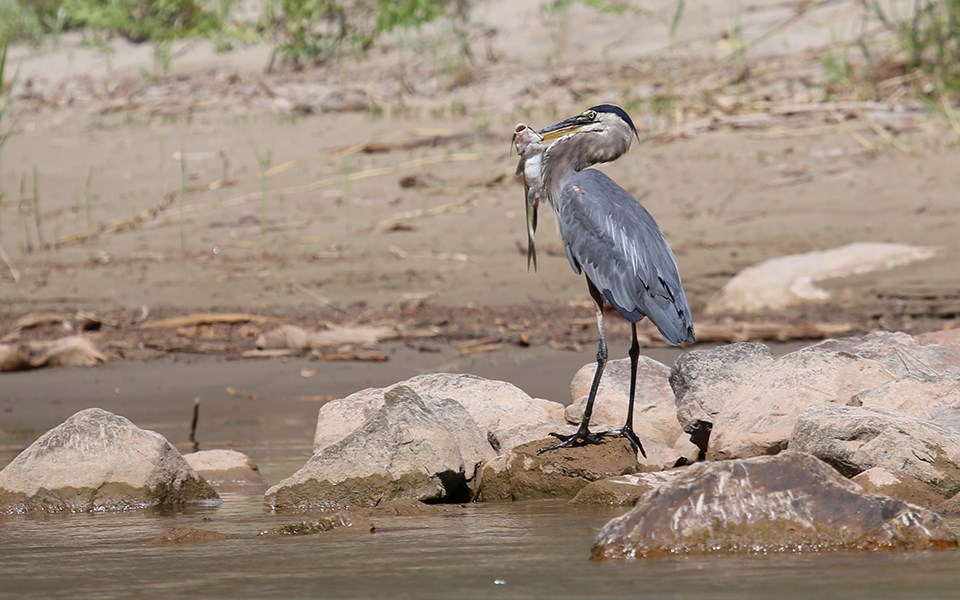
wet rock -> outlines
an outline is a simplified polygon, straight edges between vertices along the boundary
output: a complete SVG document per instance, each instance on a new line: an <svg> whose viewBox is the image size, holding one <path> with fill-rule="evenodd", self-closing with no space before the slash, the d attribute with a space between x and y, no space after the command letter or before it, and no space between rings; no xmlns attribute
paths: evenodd
<svg viewBox="0 0 960 600"><path fill-rule="evenodd" d="M634 558L665 555L740 552L755 553L848 550L909 550L957 548L957 539L940 517L931 511L889 497L863 494L857 485L845 479L829 466L809 455L787 451L779 456L696 464L675 479L643 497L630 512L609 522L601 531L593 547L592 558Z"/></svg>
<svg viewBox="0 0 960 600"><path fill-rule="evenodd" d="M384 401L355 432L317 452L300 470L267 491L264 502L272 509L308 509L333 510L348 506L374 506L385 500L396 498L411 498L430 501L464 501L470 499L478 465L496 455L468 412L458 403L449 399L419 394L409 387L398 385L384 393Z"/></svg>
<svg viewBox="0 0 960 600"><path fill-rule="evenodd" d="M167 507L196 502L220 502L217 494L190 466L170 443L157 433L140 429L125 418L93 407L77 413L58 426L45 433L0 472L0 513L21 513L33 511L60 512L77 512L123 510L160 506Z"/></svg>
<svg viewBox="0 0 960 600"><path fill-rule="evenodd" d="M570 502L574 504L591 504L621 506L633 506L644 495L668 482L673 480L684 471L681 470L631 474L598 480L590 483L580 490Z"/></svg>
<svg viewBox="0 0 960 600"><path fill-rule="evenodd" d="M611 438L602 444L557 449L543 454L537 454L538 449L556 443L556 439L549 438L523 444L488 462L483 467L479 484L478 499L484 502L557 498L572 498L589 483L600 479L637 472L640 468L636 455L628 441L622 438Z"/></svg>
<svg viewBox="0 0 960 600"><path fill-rule="evenodd" d="M677 418L674 395L669 382L671 368L649 357L641 356L638 362L637 384L634 409L634 429L644 447L647 457L638 456L638 460L648 468L655 469L669 468L682 457L692 461L697 458L697 449L685 434ZM608 361L597 394L591 419L591 431L618 430L624 424L629 402L630 362L629 358ZM581 368L575 376L571 384L573 403L566 408L565 419L570 424L579 425L586 404L597 363L590 363Z"/></svg>
<svg viewBox="0 0 960 600"><path fill-rule="evenodd" d="M960 344L931 344L907 334L880 333L866 336L825 341L775 359L766 346L759 344L734 344L715 349L694 350L681 356L674 366L670 380L677 398L677 416L683 428L708 459L740 458L775 453L787 447L797 416L807 406L822 404L869 406L947 417L951 414L941 408L958 404L953 388L960 380Z"/></svg>
<svg viewBox="0 0 960 600"><path fill-rule="evenodd" d="M942 496L938 494L934 488L909 475L902 473L895 473L881 467L873 467L853 477L852 481L860 485L866 493L884 495L899 499L925 508L938 509L944 501Z"/></svg>
<svg viewBox="0 0 960 600"><path fill-rule="evenodd" d="M541 438L564 424L558 417L562 408L558 403L534 399L512 384L471 375L461 374L437 373L417 376L397 384L405 386L419 394L452 399L466 409L496 450L501 453L520 443ZM315 453L340 441L355 431L383 405L385 392L392 388L371 388L352 394L345 398L327 403L319 410L318 421L314 442Z"/></svg>
<svg viewBox="0 0 960 600"><path fill-rule="evenodd" d="M227 534L213 531L200 529L190 526L176 527L165 530L151 540L151 544L168 544L201 543L215 541L221 541L228 538Z"/></svg>
<svg viewBox="0 0 960 600"><path fill-rule="evenodd" d="M213 487L221 491L254 491L266 489L267 485L259 470L258 466L246 454L233 450L216 449L196 452L184 455L185 460Z"/></svg>
<svg viewBox="0 0 960 600"><path fill-rule="evenodd" d="M344 513L339 513L317 519L285 524L281 526L268 528L260 531L258 535L274 537L283 536L295 536L312 535L336 530L346 530L365 533L375 533L375 525L365 520L358 521Z"/></svg>
<svg viewBox="0 0 960 600"><path fill-rule="evenodd" d="M748 313L781 309L794 304L828 299L830 293L814 284L820 281L891 268L934 257L935 251L931 248L889 243L858 242L832 249L778 257L744 269L729 281L715 298L708 303L706 310L707 314L728 313Z"/></svg>
<svg viewBox="0 0 960 600"><path fill-rule="evenodd" d="M810 406L800 414L791 439L791 449L812 454L832 465L844 475L851 477L875 467L913 478L931 487L943 498L949 498L960 491L960 431L937 422L921 419L902 412L872 407L855 407L831 405Z"/></svg>

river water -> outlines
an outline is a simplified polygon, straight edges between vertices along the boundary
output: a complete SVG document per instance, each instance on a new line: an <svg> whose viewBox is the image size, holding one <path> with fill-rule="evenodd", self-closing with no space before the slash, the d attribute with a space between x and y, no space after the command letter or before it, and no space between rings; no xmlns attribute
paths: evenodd
<svg viewBox="0 0 960 600"><path fill-rule="evenodd" d="M682 557L618 562L589 560L591 544L603 524L626 509L572 507L561 501L466 505L443 515L372 519L377 533L329 533L281 538L257 536L260 530L305 519L303 515L266 513L260 494L225 494L222 506L193 508L176 514L147 511L118 514L0 517L0 598L273 598L388 599L699 598L722 599L817 598L870 599L960 598L960 552L789 554L762 556ZM59 370L44 374L15 374L4 379L5 408L0 426L0 466L7 462L41 433L83 407L102 406L160 432L184 449L191 399L201 393L204 398L201 426L205 448L233 447L253 455L267 480L274 483L296 471L309 456L318 403L301 400L296 394L316 393L316 384L300 389L300 361L257 364L205 360L147 365L112 363L99 370ZM554 365L565 356L549 356L539 361L517 360L513 368L504 355L498 364L465 364L451 370L500 372L509 367L533 380L538 368L564 372L555 389L536 390L536 394L560 399L576 364ZM186 525L226 533L230 539L202 544L154 545L149 541L167 528ZM324 388L337 396L358 389L356 374L331 372ZM223 394L226 385L259 392L256 399ZM410 375L400 371L377 375L387 383ZM284 397L270 397L269 390L283 390ZM950 523L960 533L960 519Z"/></svg>
<svg viewBox="0 0 960 600"><path fill-rule="evenodd" d="M960 597L960 552L785 554L776 555L660 558L621 562L589 560L590 546L600 526L624 509L574 508L560 501L464 505L445 515L374 518L376 533L336 532L287 537L263 537L256 534L264 528L302 520L304 516L264 512L260 494L225 494L221 507L194 508L174 515L148 511L136 513L3 518L0 522L0 598L72 598L198 597L210 598L438 598L674 598L749 599L788 598L900 599ZM155 545L149 540L167 528L186 525L230 534L228 540L195 544Z"/></svg>

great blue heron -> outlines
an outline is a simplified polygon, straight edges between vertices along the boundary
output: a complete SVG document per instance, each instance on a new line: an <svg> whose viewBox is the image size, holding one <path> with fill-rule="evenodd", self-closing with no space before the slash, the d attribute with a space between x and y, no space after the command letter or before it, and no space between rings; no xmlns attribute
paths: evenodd
<svg viewBox="0 0 960 600"><path fill-rule="evenodd" d="M588 167L617 159L630 148L633 136L639 138L632 120L621 107L610 104L601 104L539 131L544 143L549 143L541 158L541 191L555 212L567 257L574 271L585 275L590 294L596 304L596 314L599 337L596 370L579 429L572 435L550 434L561 441L557 444L543 448L539 452L575 445L600 443L605 435L618 434L627 438L636 450L647 456L633 429L633 413L639 352L636 323L647 317L670 344L678 344L695 340L692 320L674 256L660 229L648 211L623 188L602 172ZM625 425L619 430L595 433L588 430L593 406L608 355L604 324L604 302L611 304L632 325L631 374L628 410Z"/></svg>

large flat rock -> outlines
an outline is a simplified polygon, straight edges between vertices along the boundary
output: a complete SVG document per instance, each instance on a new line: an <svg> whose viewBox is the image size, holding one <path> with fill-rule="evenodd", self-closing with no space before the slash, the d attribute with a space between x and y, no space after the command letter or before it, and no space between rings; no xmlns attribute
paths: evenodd
<svg viewBox="0 0 960 600"><path fill-rule="evenodd" d="M884 496L864 494L859 486L844 478L827 464L808 454L786 452L777 456L697 464L675 479L642 497L630 512L609 522L601 531L592 549L592 558L628 558L688 554L798 552L845 550L911 550L957 548L957 537L935 512Z"/></svg>

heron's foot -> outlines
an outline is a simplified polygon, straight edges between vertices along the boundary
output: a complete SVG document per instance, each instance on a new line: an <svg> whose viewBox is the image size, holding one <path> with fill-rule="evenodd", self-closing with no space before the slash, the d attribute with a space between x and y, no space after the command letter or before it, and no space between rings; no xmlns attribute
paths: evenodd
<svg viewBox="0 0 960 600"><path fill-rule="evenodd" d="M587 428L582 428L573 434L569 435L564 435L552 432L548 435L555 437L561 441L559 443L539 449L536 453L541 454L555 449L580 446L591 444L602 444L605 433L591 433Z"/></svg>
<svg viewBox="0 0 960 600"><path fill-rule="evenodd" d="M638 451L646 459L646 453L638 437L631 427L626 425L620 429L603 432L597 435L604 436L609 435L611 436L618 435L626 438L631 444L635 451Z"/></svg>

